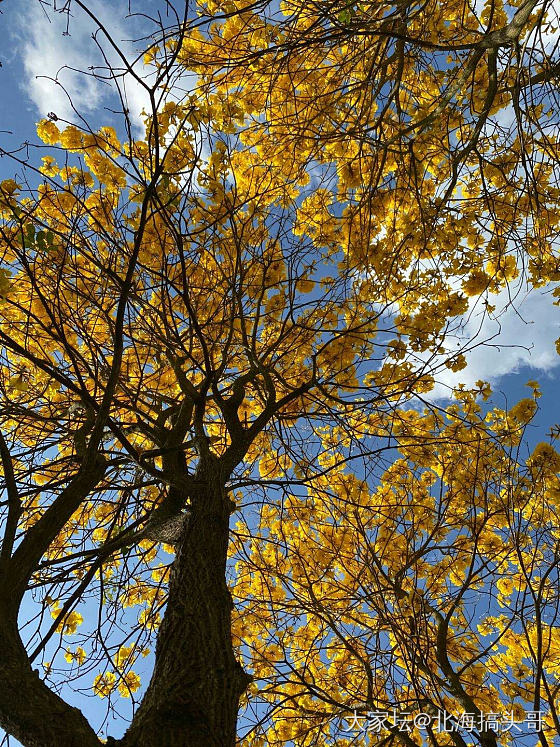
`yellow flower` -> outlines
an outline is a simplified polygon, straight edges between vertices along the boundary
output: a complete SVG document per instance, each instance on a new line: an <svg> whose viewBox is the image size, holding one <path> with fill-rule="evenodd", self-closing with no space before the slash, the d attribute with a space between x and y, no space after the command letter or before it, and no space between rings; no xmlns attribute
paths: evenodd
<svg viewBox="0 0 560 747"><path fill-rule="evenodd" d="M467 364L466 358L463 354L459 354L454 357L449 359L445 363L446 367L452 371L457 372L465 368Z"/></svg>
<svg viewBox="0 0 560 747"><path fill-rule="evenodd" d="M78 647L75 651L66 650L65 657L66 661L71 663L75 661L80 667L86 659L86 652L82 647Z"/></svg>
<svg viewBox="0 0 560 747"><path fill-rule="evenodd" d="M58 173L58 167L55 160L52 156L46 156L42 158L43 164L39 169L39 171L47 176L52 177L56 176Z"/></svg>
<svg viewBox="0 0 560 747"><path fill-rule="evenodd" d="M71 635L75 633L78 626L83 622L83 618L81 614L75 611L71 611L58 626L57 631L66 635ZM56 618L60 610L56 608L51 611L52 618Z"/></svg>
<svg viewBox="0 0 560 747"><path fill-rule="evenodd" d="M528 461L529 465L534 469L542 472L543 474L550 475L560 472L560 454L548 443L542 442L537 445Z"/></svg>
<svg viewBox="0 0 560 747"><path fill-rule="evenodd" d="M59 142L60 138L60 132L56 126L52 121L43 118L37 125L37 133L43 142L50 144L55 144Z"/></svg>
<svg viewBox="0 0 560 747"><path fill-rule="evenodd" d="M115 689L116 675L112 672L106 672L106 673L97 675L94 681L92 689L93 689L94 693L100 697L106 697Z"/></svg>
<svg viewBox="0 0 560 747"><path fill-rule="evenodd" d="M535 380L529 380L526 385L526 386L530 387L533 391L533 395L536 399L541 397L540 384Z"/></svg>
<svg viewBox="0 0 560 747"><path fill-rule="evenodd" d="M15 181L14 179L8 179L0 182L0 191L5 194L11 195L20 189L19 185Z"/></svg>
<svg viewBox="0 0 560 747"><path fill-rule="evenodd" d="M98 131L96 141L97 145L103 150L117 152L122 149L121 143L119 141L114 128L112 127L104 126Z"/></svg>
<svg viewBox="0 0 560 747"><path fill-rule="evenodd" d="M147 629L152 630L158 627L160 623L160 617L159 613L155 613L148 610L143 610L140 614L138 619L139 623L147 628Z"/></svg>
<svg viewBox="0 0 560 747"><path fill-rule="evenodd" d="M65 148L70 151L78 151L83 149L88 145L94 144L95 140L74 126L70 125L59 135L61 144Z"/></svg>
<svg viewBox="0 0 560 747"><path fill-rule="evenodd" d="M498 580L496 585L500 592L505 596L509 596L512 592L514 587L512 578L507 577L503 577Z"/></svg>
<svg viewBox="0 0 560 747"><path fill-rule="evenodd" d="M488 287L490 279L483 271L478 270L474 270L462 284L462 290L469 296L475 296L485 291Z"/></svg>
<svg viewBox="0 0 560 747"><path fill-rule="evenodd" d="M141 681L139 676L135 672L131 671L125 674L118 687L121 696L126 697L130 697L130 694L137 691L141 685Z"/></svg>
<svg viewBox="0 0 560 747"><path fill-rule="evenodd" d="M530 398L525 398L520 401L509 411L509 415L517 421L524 424L529 422L533 417L537 409L537 405L534 399Z"/></svg>
<svg viewBox="0 0 560 747"><path fill-rule="evenodd" d="M115 657L114 657L117 667L122 667L128 661L130 661L130 656L133 650L133 646L121 646Z"/></svg>

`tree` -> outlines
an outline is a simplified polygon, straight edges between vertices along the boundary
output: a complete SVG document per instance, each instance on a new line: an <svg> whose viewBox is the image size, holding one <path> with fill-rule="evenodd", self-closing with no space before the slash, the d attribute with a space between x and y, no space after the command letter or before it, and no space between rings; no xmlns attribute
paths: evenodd
<svg viewBox="0 0 560 747"><path fill-rule="evenodd" d="M74 683L108 699L136 697L140 657L157 638L152 676L119 746L234 745L240 706L245 744L316 744L339 729L339 745L367 739L364 733L349 735L345 718L380 711L466 712L476 720L489 711L549 711L538 737L545 746L557 729L558 456L549 444L539 444L526 461L520 451L525 428L535 414L538 388L508 412L483 405L490 388L456 392L457 403L442 410L423 401L440 369L461 370L474 339L456 347L463 313L493 314L491 294L524 281L537 286L559 279L555 243L559 219L555 122L555 49L546 39L553 9L532 0L516 6L488 3L478 16L469 4L282 3L206 3L147 35L145 77L125 58L103 73L120 92L124 75L135 76L151 100L143 138L135 139L125 105L120 130L58 120L56 113L37 125L47 152L40 167L20 159L28 177L1 183L1 397L4 536L0 553L0 725L27 746L101 744L84 715L61 697ZM403 731L385 719L378 744L421 745L420 730ZM470 738L489 747L505 737L495 727L477 724ZM427 730L432 744L466 744L461 732L440 733L432 723ZM21 619L20 605L29 598L37 617ZM108 29L100 28L106 47L118 48Z"/></svg>

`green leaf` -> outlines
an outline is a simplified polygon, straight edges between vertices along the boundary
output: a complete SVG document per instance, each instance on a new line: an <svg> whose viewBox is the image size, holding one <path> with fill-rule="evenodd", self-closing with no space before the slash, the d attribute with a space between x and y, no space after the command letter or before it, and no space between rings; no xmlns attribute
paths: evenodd
<svg viewBox="0 0 560 747"><path fill-rule="evenodd" d="M33 248L35 241L35 228L33 224L28 224L24 232L24 248Z"/></svg>
<svg viewBox="0 0 560 747"><path fill-rule="evenodd" d="M36 238L37 246L40 250L44 251L47 250L46 236L46 232L42 230L37 233Z"/></svg>
<svg viewBox="0 0 560 747"><path fill-rule="evenodd" d="M356 12L354 6L347 7L338 13L337 20L342 24L346 25L350 23Z"/></svg>

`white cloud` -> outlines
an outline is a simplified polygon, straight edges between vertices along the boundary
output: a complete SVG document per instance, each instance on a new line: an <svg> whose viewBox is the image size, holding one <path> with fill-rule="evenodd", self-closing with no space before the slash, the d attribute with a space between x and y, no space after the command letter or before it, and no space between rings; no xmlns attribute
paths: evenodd
<svg viewBox="0 0 560 747"><path fill-rule="evenodd" d="M468 363L467 368L455 373L445 368L436 376L437 384L427 398L433 401L449 398L452 389L462 383L471 388L477 380L481 379L495 384L504 375L512 373L525 366L534 370L535 374L548 372L560 365L560 359L555 348L555 342L560 336L560 311L552 303L551 295L542 289L529 291L524 297L520 294L512 301L507 289L497 295L489 296L489 302L497 308L492 315L483 314L483 307L479 300L478 305L471 304L470 314L465 315L457 349L469 341L482 343L465 354Z"/></svg>
<svg viewBox="0 0 560 747"><path fill-rule="evenodd" d="M94 22L76 6L71 6L73 14L69 20L69 35L65 34L68 19L65 13L55 12L43 3L29 2L21 5L20 24L17 34L26 78L22 86L36 108L40 117L45 117L51 110L61 119L75 122L79 121L78 113L86 118L96 114L103 105L116 110L119 106L114 87L93 77L91 73L91 67L105 64L92 35L97 30ZM132 43L124 40L133 36L133 30L125 25L126 4L95 1L87 3L89 10L102 21L123 53L131 60L135 59L136 51ZM149 104L146 92L129 74L120 84L135 128L141 129L140 111ZM110 48L101 34L97 36L106 53L110 64L119 64L116 52ZM142 68L140 62L136 69Z"/></svg>
<svg viewBox="0 0 560 747"><path fill-rule="evenodd" d="M558 32L558 27L560 23L560 0L552 0L547 6L547 19L549 25L539 32L539 38L544 48L548 54L552 54L556 49L560 40L560 36Z"/></svg>

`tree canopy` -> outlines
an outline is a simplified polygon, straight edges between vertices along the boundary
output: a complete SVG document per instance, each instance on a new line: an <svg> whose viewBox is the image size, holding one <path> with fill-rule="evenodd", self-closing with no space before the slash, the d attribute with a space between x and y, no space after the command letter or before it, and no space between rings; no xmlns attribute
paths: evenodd
<svg viewBox="0 0 560 747"><path fill-rule="evenodd" d="M2 478L0 573L0 726L28 747L94 747L104 740L86 718L87 696L104 699L109 713L119 714L123 699L133 707L107 742L123 747L323 744L496 745L532 736L546 746L559 734L560 638L558 603L560 456L548 441L527 450L525 433L538 408L539 385L530 381L527 397L508 409L492 403L489 384L456 388L448 405L429 399L439 372L465 368L467 351L486 340L461 336L466 315L493 315L496 293L548 286L560 278L557 237L560 215L556 16L550 2L328 2L210 0L197 5L134 8L149 29L141 45L143 65L124 57L94 74L112 84L123 109L104 127L92 127L78 112L71 123L52 113L36 125L41 147L11 153L15 176L0 183L0 450ZM149 99L140 137L125 104L124 81L133 78ZM110 29L100 26L96 39L112 60L119 50ZM440 715L449 714L454 728L441 729ZM74 11L92 14L85 4L72 0Z"/></svg>

